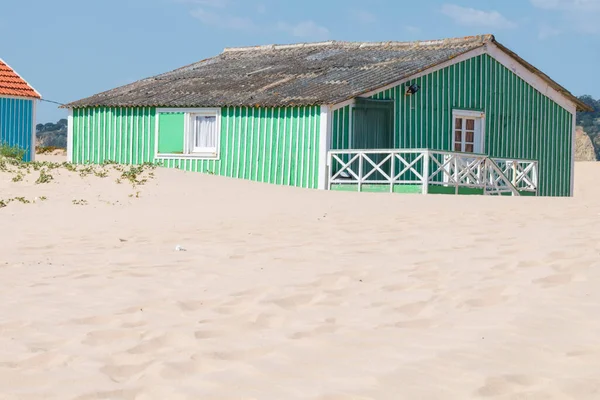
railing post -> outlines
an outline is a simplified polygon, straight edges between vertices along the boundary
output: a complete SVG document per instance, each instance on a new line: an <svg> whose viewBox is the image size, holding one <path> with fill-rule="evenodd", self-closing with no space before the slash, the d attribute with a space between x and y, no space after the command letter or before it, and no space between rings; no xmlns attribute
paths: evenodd
<svg viewBox="0 0 600 400"><path fill-rule="evenodd" d="M481 166L482 170L481 174L483 182L483 188L484 192L483 194L484 196L487 195L487 177L488 179L487 173L487 169L488 157L485 157Z"/></svg>
<svg viewBox="0 0 600 400"><path fill-rule="evenodd" d="M454 169L455 191L455 195L458 195L459 193L459 173L458 156L456 153L454 156Z"/></svg>
<svg viewBox="0 0 600 400"><path fill-rule="evenodd" d="M538 172L538 161L534 162L533 175L533 177L532 178L535 185L536 195L536 197L539 196L539 191Z"/></svg>
<svg viewBox="0 0 600 400"><path fill-rule="evenodd" d="M360 152L358 162L359 162L358 183L358 191L360 192L362 191L363 171L363 158L365 155L364 153Z"/></svg>
<svg viewBox="0 0 600 400"><path fill-rule="evenodd" d="M327 162L325 167L326 169L326 173L328 178L327 181L327 190L331 190L331 185L332 185L331 181L333 176L331 165L332 166L333 159L333 155L330 150L329 152L328 150Z"/></svg>
<svg viewBox="0 0 600 400"><path fill-rule="evenodd" d="M424 151L423 165L422 180L422 194L428 194L429 184L430 158L430 154L428 150Z"/></svg>
<svg viewBox="0 0 600 400"><path fill-rule="evenodd" d="M517 182L517 164L515 160L513 160L512 163L512 183L516 188Z"/></svg>
<svg viewBox="0 0 600 400"><path fill-rule="evenodd" d="M391 176L390 183L390 193L392 193L394 192L394 188L395 182L394 184L396 174L395 173L395 165L396 153L392 153L391 162L390 160L391 166L391 171L390 178Z"/></svg>

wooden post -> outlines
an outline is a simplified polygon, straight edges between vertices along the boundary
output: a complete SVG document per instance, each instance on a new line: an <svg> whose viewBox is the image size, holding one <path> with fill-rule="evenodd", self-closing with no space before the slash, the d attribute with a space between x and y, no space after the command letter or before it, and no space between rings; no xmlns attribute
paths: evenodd
<svg viewBox="0 0 600 400"><path fill-rule="evenodd" d="M428 150L424 151L423 167L422 184L422 194L428 194L429 180L429 170L430 154Z"/></svg>
<svg viewBox="0 0 600 400"><path fill-rule="evenodd" d="M359 152L359 157L358 159L359 163L358 182L358 191L360 192L362 191L363 171L363 156L365 156L365 154L361 152Z"/></svg>
<svg viewBox="0 0 600 400"><path fill-rule="evenodd" d="M396 174L395 173L395 164L396 154L394 153L392 153L391 161L391 171L390 178L391 176L390 183L390 193L393 193L394 191L394 184Z"/></svg>

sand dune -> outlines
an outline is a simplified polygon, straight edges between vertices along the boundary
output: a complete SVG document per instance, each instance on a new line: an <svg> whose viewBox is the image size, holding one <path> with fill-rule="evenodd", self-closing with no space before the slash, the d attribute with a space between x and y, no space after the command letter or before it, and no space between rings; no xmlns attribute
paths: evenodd
<svg viewBox="0 0 600 400"><path fill-rule="evenodd" d="M22 197L36 201L27 205L15 200L0 210L0 331L0 399L241 399L388 400L407 399L600 399L600 290L600 164L580 163L576 168L577 189L575 198L507 198L331 193L273 186L173 170L154 170L155 178L134 189L128 182L114 183L121 173L111 170L106 178L54 169L50 183L35 184L37 171L14 183L11 174L0 172L0 198ZM178 244L187 251L174 251Z"/></svg>

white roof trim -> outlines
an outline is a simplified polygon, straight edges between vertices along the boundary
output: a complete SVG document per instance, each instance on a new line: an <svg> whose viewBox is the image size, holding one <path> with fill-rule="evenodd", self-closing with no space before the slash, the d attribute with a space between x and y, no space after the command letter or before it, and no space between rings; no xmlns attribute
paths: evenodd
<svg viewBox="0 0 600 400"><path fill-rule="evenodd" d="M576 104L566 96L550 86L545 80L528 70L517 60L502 50L496 45L492 43L488 43L485 45L486 49L486 53L510 70L538 91L571 113L575 115L577 108Z"/></svg>

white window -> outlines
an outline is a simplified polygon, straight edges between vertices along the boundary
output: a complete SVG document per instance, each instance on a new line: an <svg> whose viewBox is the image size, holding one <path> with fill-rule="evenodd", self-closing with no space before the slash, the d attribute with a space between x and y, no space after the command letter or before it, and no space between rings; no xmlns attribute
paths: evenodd
<svg viewBox="0 0 600 400"><path fill-rule="evenodd" d="M170 159L190 158L215 159L220 158L221 130L221 108L158 108L156 114L155 149L157 158Z"/></svg>
<svg viewBox="0 0 600 400"><path fill-rule="evenodd" d="M453 115L452 150L457 152L474 153L484 154L484 141L485 115L481 112L454 110Z"/></svg>
<svg viewBox="0 0 600 400"><path fill-rule="evenodd" d="M217 155L219 134L218 125L218 119L216 113L204 112L202 113L190 113L187 131L188 146L192 154L205 155Z"/></svg>

